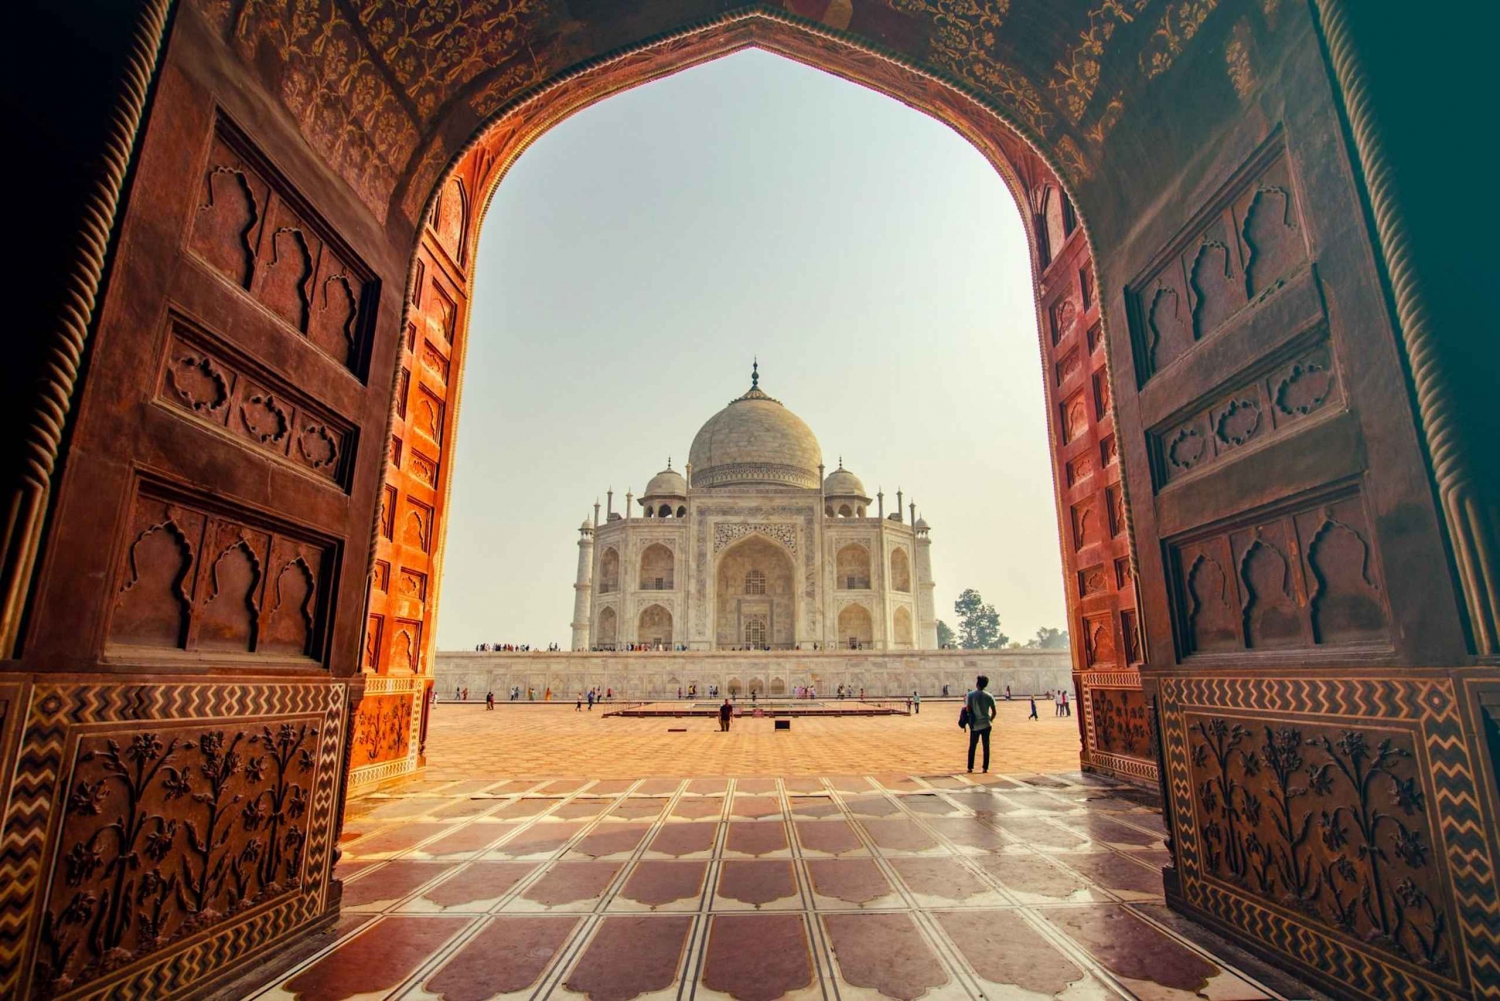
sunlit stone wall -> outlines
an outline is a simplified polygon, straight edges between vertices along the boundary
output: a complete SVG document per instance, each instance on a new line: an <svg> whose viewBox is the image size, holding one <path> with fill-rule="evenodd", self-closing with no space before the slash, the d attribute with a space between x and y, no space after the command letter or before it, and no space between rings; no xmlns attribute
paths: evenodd
<svg viewBox="0 0 1500 1001"><path fill-rule="evenodd" d="M512 686L519 686L523 701L531 689L539 701L550 688L554 699L567 699L590 688L612 689L616 698L667 698L695 683L705 696L710 685L743 694L782 695L801 685L815 686L818 696L834 696L840 684L871 697L907 695L916 690L926 697L941 696L944 684L954 696L967 691L977 674L989 675L991 691L1002 695L1008 684L1015 695L1072 687L1070 651L1065 650L942 651L706 652L560 653L438 652L435 685L440 699L454 699L455 691L467 687L470 700L482 700L489 690L500 700L507 700Z"/></svg>

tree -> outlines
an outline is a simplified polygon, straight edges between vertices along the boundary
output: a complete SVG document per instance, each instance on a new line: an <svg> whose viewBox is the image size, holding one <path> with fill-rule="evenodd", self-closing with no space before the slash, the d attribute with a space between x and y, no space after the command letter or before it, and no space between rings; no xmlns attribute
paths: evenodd
<svg viewBox="0 0 1500 1001"><path fill-rule="evenodd" d="M1004 647L1009 642L1009 637L1000 632L1000 618L993 605L986 604L977 590L970 588L962 592L954 606L960 622L959 639L961 647L965 649L995 649Z"/></svg>
<svg viewBox="0 0 1500 1001"><path fill-rule="evenodd" d="M1069 631L1048 627L1042 627L1037 630L1035 638L1027 641L1026 647L1032 649L1054 649L1065 648L1069 646Z"/></svg>
<svg viewBox="0 0 1500 1001"><path fill-rule="evenodd" d="M937 637L938 643L940 648L947 648L953 646L955 641L955 634L952 628L947 623L942 620L938 620L936 624Z"/></svg>

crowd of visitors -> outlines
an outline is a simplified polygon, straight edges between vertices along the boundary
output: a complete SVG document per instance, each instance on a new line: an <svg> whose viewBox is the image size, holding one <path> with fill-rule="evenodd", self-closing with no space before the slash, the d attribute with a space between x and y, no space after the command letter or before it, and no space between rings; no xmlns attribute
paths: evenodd
<svg viewBox="0 0 1500 1001"><path fill-rule="evenodd" d="M689 649L686 644L673 644L669 646L665 644L635 643L621 644L597 644L590 647L590 652L685 652Z"/></svg>
<svg viewBox="0 0 1500 1001"><path fill-rule="evenodd" d="M475 650L479 652L562 652L562 647L556 643L549 643L544 651L536 650L529 644L485 643L476 644Z"/></svg>

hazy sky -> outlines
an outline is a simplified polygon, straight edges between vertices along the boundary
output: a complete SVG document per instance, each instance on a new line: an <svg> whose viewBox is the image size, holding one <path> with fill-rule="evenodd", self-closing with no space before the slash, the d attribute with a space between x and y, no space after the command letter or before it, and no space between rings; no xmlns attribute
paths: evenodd
<svg viewBox="0 0 1500 1001"><path fill-rule="evenodd" d="M752 355L760 358L761 386L811 425L830 471L842 459L872 493L883 486L889 514L901 487L930 524L938 616L956 627L952 604L961 589L975 587L996 607L1009 637L1025 640L1040 626L1066 625L1029 267L1018 210L1000 178L975 150L949 128L884 96L770 54L750 50L613 97L561 123L522 156L499 187L481 231L439 619L441 648L470 648L478 642L569 643L579 523L613 485L617 509L668 461L680 470L698 427L748 387Z"/></svg>

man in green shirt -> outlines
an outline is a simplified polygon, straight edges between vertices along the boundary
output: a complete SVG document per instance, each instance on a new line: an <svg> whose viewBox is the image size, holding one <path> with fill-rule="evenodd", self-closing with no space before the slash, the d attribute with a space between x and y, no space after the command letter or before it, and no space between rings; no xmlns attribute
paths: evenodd
<svg viewBox="0 0 1500 1001"><path fill-rule="evenodd" d="M979 675L976 680L976 688L967 694L966 701L969 717L968 771L972 773L973 769L976 746L982 739L983 747L983 772L988 772L990 762L992 722L997 714L997 707L993 698L985 690L990 682L987 676Z"/></svg>

